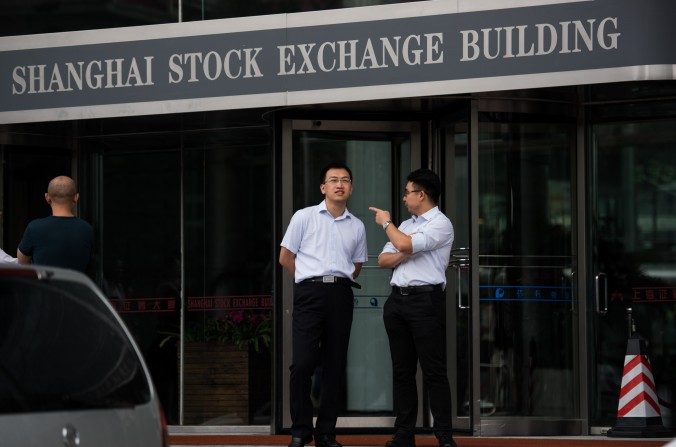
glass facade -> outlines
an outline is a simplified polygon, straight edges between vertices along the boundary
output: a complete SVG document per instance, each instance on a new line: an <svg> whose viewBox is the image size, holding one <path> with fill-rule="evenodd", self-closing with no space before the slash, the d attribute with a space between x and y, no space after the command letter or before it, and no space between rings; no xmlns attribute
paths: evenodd
<svg viewBox="0 0 676 447"><path fill-rule="evenodd" d="M180 17L182 21L194 21L297 12L412 2L421 0L264 0L240 1L185 0L6 0L0 9L0 23L4 24L0 31L0 36L8 36L59 32L147 25L178 22Z"/></svg>
<svg viewBox="0 0 676 447"><path fill-rule="evenodd" d="M593 312L593 324L598 342L594 350L594 392L592 417L600 425L612 424L618 407L617 390L622 380L622 363L625 353L630 308L635 329L647 342L661 413L665 424L674 427L673 401L676 394L676 381L673 372L676 365L676 228L676 154L672 147L676 138L675 115L658 117L654 115L645 119L596 121L590 128L593 173L591 195L594 212L590 223L594 236L592 250L593 268L604 291L594 304L599 306L600 312Z"/></svg>
<svg viewBox="0 0 676 447"><path fill-rule="evenodd" d="M540 416L569 418L577 416L577 395L574 391L578 371L574 347L577 342L575 312L577 306L572 279L573 165L572 160L576 128L573 121L539 115L500 113L484 113L479 115L479 240L481 355L481 409L483 417L535 417Z"/></svg>
<svg viewBox="0 0 676 447"><path fill-rule="evenodd" d="M8 0L3 2L0 12L0 21L3 25L0 31L0 36L7 36L84 30L145 25L176 22L178 18L178 0L53 0Z"/></svg>
<svg viewBox="0 0 676 447"><path fill-rule="evenodd" d="M674 83L632 83L575 89L530 90L503 94L514 107L493 107L484 97L419 99L301 107L280 112L260 109L1 126L3 247L12 254L28 221L49 213L42 197L48 179L63 173L76 177L82 193L79 214L94 224L97 241L95 278L126 322L144 353L170 425L276 425L273 408L281 409L284 370L272 358L288 344L282 331L281 272L277 264L283 181L291 184L289 212L321 200L316 179L321 165L336 158L351 165L356 180L350 210L366 223L370 257L359 280L365 288L357 293L342 418L392 417L391 372L380 312L388 293L387 272L377 269L375 259L386 240L366 209L373 203L395 210L397 222L405 217L399 194L414 159L441 172L446 183L444 207L456 226L457 262L449 268L449 322L449 364L456 417L471 418L473 388L479 388L481 421L511 418L587 419L591 427L610 427L615 421L627 335L627 308L631 307L636 329L647 341L665 426L674 427L675 308L676 180ZM354 127L285 129L281 122L288 118L358 122ZM420 124L416 150L411 133L377 128L385 121ZM478 351L473 348L471 312L465 308L474 298L479 307ZM472 278L467 251L478 251L478 297L472 297ZM529 112L527 105L545 98L555 105L546 113ZM284 139L289 140L291 174L282 167ZM586 264L586 284L578 281L579 265ZM471 222L468 210L476 203L479 220ZM588 391L589 415L579 413ZM577 218L580 207L586 211L583 225ZM580 253L579 234L585 234L584 250ZM478 235L476 247L472 247L473 224ZM582 391L579 377L587 378L588 388ZM479 103L473 115L467 113L473 101ZM578 183L580 169L587 183ZM588 374L580 365L586 358Z"/></svg>
<svg viewBox="0 0 676 447"><path fill-rule="evenodd" d="M656 403L666 427L676 429L676 157L676 81L656 81L448 96L292 107L283 111L254 109L0 126L1 187L0 236L4 250L13 255L28 222L51 212L42 197L49 179L64 174L77 179L80 189L79 215L94 224L96 239L94 278L131 330L147 363L169 424L191 426L270 425L276 432L285 427L285 349L289 349L282 275L277 259L284 214L321 201L316 175L327 161L340 160L352 167L356 185L349 209L366 224L369 256L359 281L364 288L355 292L355 308L340 417L345 427L379 431L391 427L393 403L389 349L382 319L390 272L377 268L377 256L386 240L367 209L370 204L393 210L395 223L407 218L400 197L406 174L416 165L433 167L446 181L442 207L454 223L456 240L448 275L447 349L455 428L484 435L480 427L527 423L532 420L577 421L601 433L616 422L627 340L633 328L646 340L655 381ZM138 26L414 2L419 0L6 0L0 8L0 37ZM353 123L353 128L285 128L282 121L319 119ZM417 123L416 132L378 128L384 123ZM315 405L321 390L320 370L314 378L313 395ZM418 421L421 428L431 427L428 413ZM281 197L288 182L291 200Z"/></svg>
<svg viewBox="0 0 676 447"><path fill-rule="evenodd" d="M271 412L272 286L274 263L272 232L272 157L269 128L245 127L208 132L190 132L183 135L185 269L184 410L184 424L189 425L236 425L269 424Z"/></svg>
<svg viewBox="0 0 676 447"><path fill-rule="evenodd" d="M99 250L102 288L123 318L136 339L149 367L169 423L178 423L178 339L180 331L181 288L180 231L180 151L162 138L122 137L101 138L97 142L101 158L101 193L98 198L99 208L98 228L101 236Z"/></svg>
<svg viewBox="0 0 676 447"><path fill-rule="evenodd" d="M272 293L273 261L272 234L272 167L271 127L262 119L262 111L252 111L88 121L82 122L76 138L90 188L82 194L99 238L97 254L97 280L134 335L146 359L169 424L180 424L181 376L183 380L183 425L236 425L269 424L271 412Z"/></svg>

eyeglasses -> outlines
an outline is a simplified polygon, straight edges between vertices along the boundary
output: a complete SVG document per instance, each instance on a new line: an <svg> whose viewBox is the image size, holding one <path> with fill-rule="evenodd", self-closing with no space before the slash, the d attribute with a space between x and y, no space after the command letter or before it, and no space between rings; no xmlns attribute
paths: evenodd
<svg viewBox="0 0 676 447"><path fill-rule="evenodd" d="M421 192L424 190L410 190L404 189L403 196L405 197L412 193L417 192Z"/></svg>
<svg viewBox="0 0 676 447"><path fill-rule="evenodd" d="M327 179L326 179L325 183L328 183L332 185L336 185L340 183L349 184L351 184L352 180L348 177L336 178L338 177L331 177Z"/></svg>

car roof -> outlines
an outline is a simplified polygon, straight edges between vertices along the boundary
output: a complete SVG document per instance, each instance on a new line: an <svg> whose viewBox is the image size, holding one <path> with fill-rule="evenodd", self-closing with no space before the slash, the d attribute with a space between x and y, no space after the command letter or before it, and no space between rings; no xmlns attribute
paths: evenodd
<svg viewBox="0 0 676 447"><path fill-rule="evenodd" d="M129 330L123 320L103 293L95 283L87 276L81 272L69 269L48 266L36 265L0 264L0 281L4 278L33 278L39 281L59 280L79 283L86 286L99 297L102 303L109 309L111 316L117 320L136 353L139 357L146 377L152 383L149 372L137 343ZM155 396L156 392L151 384L152 395Z"/></svg>
<svg viewBox="0 0 676 447"><path fill-rule="evenodd" d="M55 279L84 283L90 286L96 287L92 280L83 273L73 270L49 266L33 265L0 264L0 278L5 277L13 277L34 278L42 280Z"/></svg>

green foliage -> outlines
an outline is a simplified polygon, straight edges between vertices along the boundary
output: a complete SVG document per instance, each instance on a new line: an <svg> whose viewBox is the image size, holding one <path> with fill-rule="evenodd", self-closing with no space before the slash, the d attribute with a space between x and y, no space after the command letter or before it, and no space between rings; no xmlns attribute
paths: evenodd
<svg viewBox="0 0 676 447"><path fill-rule="evenodd" d="M250 344L258 353L262 346L269 347L272 339L272 323L270 314L267 312L263 313L249 310L235 310L217 318L210 318L205 322L204 331L204 341L213 341L221 343L232 343L240 349L247 348Z"/></svg>

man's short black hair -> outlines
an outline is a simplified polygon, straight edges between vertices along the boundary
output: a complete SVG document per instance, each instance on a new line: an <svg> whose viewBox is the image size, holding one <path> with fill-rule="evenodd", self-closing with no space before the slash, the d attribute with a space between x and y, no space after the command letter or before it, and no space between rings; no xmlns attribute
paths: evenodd
<svg viewBox="0 0 676 447"><path fill-rule="evenodd" d="M441 190L441 182L439 176L431 170L425 168L421 168L410 173L407 177L407 181L413 183L425 192L436 205L438 202Z"/></svg>
<svg viewBox="0 0 676 447"><path fill-rule="evenodd" d="M341 162L333 162L326 165L322 170L320 174L320 184L324 183L326 179L325 177L327 172L331 169L343 169L347 171L349 176L350 180L352 180L352 173L348 166Z"/></svg>

